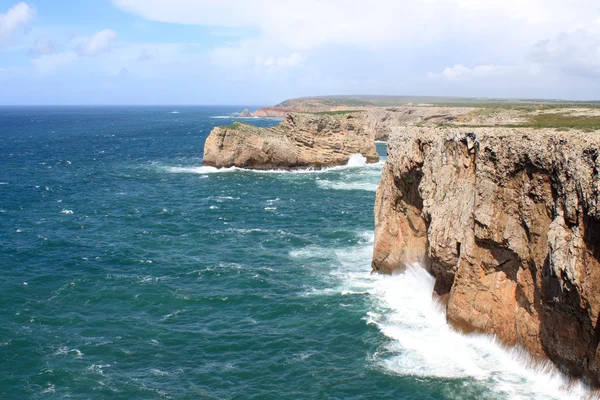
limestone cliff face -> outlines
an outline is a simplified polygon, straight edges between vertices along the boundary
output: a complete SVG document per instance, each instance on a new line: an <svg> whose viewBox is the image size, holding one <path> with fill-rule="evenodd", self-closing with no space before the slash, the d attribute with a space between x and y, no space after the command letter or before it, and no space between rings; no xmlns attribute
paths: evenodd
<svg viewBox="0 0 600 400"><path fill-rule="evenodd" d="M496 334L505 344L521 344L537 357L548 357L572 376L581 377L593 386L600 387L600 207L600 135L593 133L494 128L434 128L402 127L388 142L388 158L377 194L375 210L376 224L373 270L388 273L418 260L427 266L437 278L435 290L447 304L447 320L458 328Z"/></svg>
<svg viewBox="0 0 600 400"><path fill-rule="evenodd" d="M290 114L275 128L261 128L246 124L237 123L230 127L218 127L213 130L205 142L203 163L208 166L223 167L233 166L257 169L275 169L316 168L346 164L352 155L361 153L370 164L378 160L373 134L364 129L364 117L359 112L340 115Z"/></svg>
<svg viewBox="0 0 600 400"><path fill-rule="evenodd" d="M465 118L469 113L473 112L474 108L464 107L447 107L429 106L425 107L413 106L402 106L398 107L371 107L367 108L365 121L367 129L373 132L376 140L387 141L396 128L400 126L408 126L418 124L432 124L454 122L461 118Z"/></svg>
<svg viewBox="0 0 600 400"><path fill-rule="evenodd" d="M478 109L467 107L448 107L428 106L424 107L414 106L400 106L398 107L363 107L362 120L365 129L374 135L375 140L382 141L387 141L391 134L398 126L402 126L420 124L433 124L459 121L461 119L465 119L470 113ZM304 105L295 103L291 105L261 108L252 114L257 117L273 117L284 118L288 115L294 112L326 111L346 110L353 107L318 107L314 104ZM484 125L490 123L489 118L476 122Z"/></svg>

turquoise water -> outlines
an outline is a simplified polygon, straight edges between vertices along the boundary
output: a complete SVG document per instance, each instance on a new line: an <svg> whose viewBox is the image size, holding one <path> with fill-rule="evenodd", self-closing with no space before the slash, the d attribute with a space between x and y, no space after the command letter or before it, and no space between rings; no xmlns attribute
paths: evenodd
<svg viewBox="0 0 600 400"><path fill-rule="evenodd" d="M417 399L578 398L584 389L560 390L565 381L548 367L526 368L518 350L504 350L489 337L458 335L447 328L441 308L431 300L432 278L417 266L398 276L384 277L369 274L373 235L373 205L382 165L351 165L318 172L254 172L234 169L218 170L201 166L203 142L213 126L232 122L227 117L246 107L178 107L179 114L166 107L28 108L0 108L0 352L0 399L77 399L231 399L374 398ZM253 118L256 125L271 126L278 121ZM385 161L385 145L377 147Z"/></svg>

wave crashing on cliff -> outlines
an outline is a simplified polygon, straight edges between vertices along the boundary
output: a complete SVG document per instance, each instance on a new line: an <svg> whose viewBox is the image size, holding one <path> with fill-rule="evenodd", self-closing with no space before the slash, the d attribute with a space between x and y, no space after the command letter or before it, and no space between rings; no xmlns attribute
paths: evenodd
<svg viewBox="0 0 600 400"><path fill-rule="evenodd" d="M276 169L263 170L249 169L236 167L218 168L210 166L159 166L159 168L167 172L172 173L210 174L218 173L243 172L261 174L261 173L290 174L304 174L308 173L312 174L316 173L318 174L336 171L366 167L377 172L380 177L380 171L384 163L383 161L372 164L367 164L367 159L362 155L357 153L350 157L346 165L343 165L318 169L312 168L301 168L292 170Z"/></svg>
<svg viewBox="0 0 600 400"><path fill-rule="evenodd" d="M444 308L432 297L434 279L421 265L413 265L400 274L389 276L367 273L372 253L373 232L362 232L357 246L333 250L313 247L291 254L295 258L329 257L333 269L324 272L323 277L333 289L309 290L305 295L340 295L345 296L368 295L365 323L375 325L388 340L382 341L376 352L370 355L370 361L373 367L393 375L419 377L423 379L442 379L463 382L460 391L462 396L469 391L473 398L540 399L583 399L588 393L583 385L570 382L549 363L534 364L527 353L516 348L506 348L489 335L470 334L466 335L455 331L446 324ZM466 381L473 380L480 384L464 386ZM447 393L448 398L454 398L454 393Z"/></svg>

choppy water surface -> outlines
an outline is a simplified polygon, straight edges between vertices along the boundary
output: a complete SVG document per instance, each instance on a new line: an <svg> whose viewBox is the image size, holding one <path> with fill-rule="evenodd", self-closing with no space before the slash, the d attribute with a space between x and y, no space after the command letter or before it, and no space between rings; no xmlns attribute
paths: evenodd
<svg viewBox="0 0 600 400"><path fill-rule="evenodd" d="M527 399L580 398L584 392L579 385L564 391L565 380L547 368L526 368L517 350L505 351L489 337L460 335L447 328L442 310L431 300L432 278L417 266L398 276L384 277L369 274L373 237L373 204L383 162L366 166L358 156L347 166L324 171L254 172L236 169L218 170L201 166L203 142L213 126L229 122L226 117L245 107L211 107L149 108L0 108L0 398L130 399L135 398L220 399L379 398L414 399ZM278 121L251 119L256 125L271 126Z"/></svg>

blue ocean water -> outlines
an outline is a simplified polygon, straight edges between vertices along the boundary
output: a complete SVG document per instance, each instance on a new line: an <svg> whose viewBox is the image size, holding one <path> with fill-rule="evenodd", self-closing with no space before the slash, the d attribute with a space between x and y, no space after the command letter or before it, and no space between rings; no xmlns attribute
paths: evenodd
<svg viewBox="0 0 600 400"><path fill-rule="evenodd" d="M580 398L585 391L577 385L564 389L566 381L549 366L524 367L525 358L517 349L504 349L488 336L462 336L446 327L443 311L431 298L432 278L417 266L396 277L370 275L374 220L372 207L385 155L385 145L377 146L383 162L368 166L356 159L350 165L323 171L255 172L236 169L219 170L201 166L204 140L214 126L231 123L231 116L245 107L175 107L131 107L12 107L0 109L0 388L0 399L149 399L162 398L185 399L451 399ZM273 126L276 120L251 119L255 125Z"/></svg>

